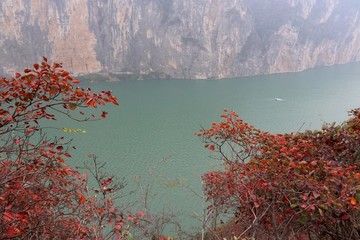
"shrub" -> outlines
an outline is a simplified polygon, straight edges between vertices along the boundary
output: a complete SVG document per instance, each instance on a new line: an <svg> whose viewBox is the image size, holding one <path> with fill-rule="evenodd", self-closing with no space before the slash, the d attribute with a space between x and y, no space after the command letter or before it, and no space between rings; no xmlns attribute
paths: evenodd
<svg viewBox="0 0 360 240"><path fill-rule="evenodd" d="M203 177L207 201L211 204L210 210L214 208L219 209L226 213L232 214L233 222L229 228L234 236L243 237L254 237L258 239L360 239L360 233L359 213L360 189L360 109L356 109L350 112L350 118L342 124L325 124L320 131L306 131L302 133L272 134L257 129L241 120L235 112L226 112L221 116L224 120L218 123L213 123L209 129L202 129L197 135L203 138L206 148L214 152L215 156L223 161L224 170L207 172Z"/></svg>
<svg viewBox="0 0 360 240"><path fill-rule="evenodd" d="M7 239L13 238L22 239L107 239L115 236L119 239L129 234L129 225L137 223L137 217L116 207L114 200L118 191L122 189L123 185L116 185L113 177L102 173L103 166L98 164L94 157L94 169L87 168L96 181L97 186L88 187L88 175L80 173L66 163L71 157L68 150L71 146L63 137L57 138L48 138L42 124L46 120L56 120L57 115L62 115L77 121L88 121L106 117L107 113L103 111L99 116L84 114L84 110L108 103L118 105L117 100L108 90L97 93L75 86L79 81L62 69L62 65L57 63L50 65L45 57L40 64L34 64L32 69L25 69L24 74L16 73L13 79L0 78L0 239ZM63 128L64 132L73 131L78 132L83 130Z"/></svg>

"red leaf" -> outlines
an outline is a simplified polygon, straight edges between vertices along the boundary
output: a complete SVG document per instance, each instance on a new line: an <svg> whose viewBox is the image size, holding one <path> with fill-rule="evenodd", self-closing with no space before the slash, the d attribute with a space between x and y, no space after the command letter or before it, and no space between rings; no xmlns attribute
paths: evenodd
<svg viewBox="0 0 360 240"><path fill-rule="evenodd" d="M101 118L105 118L108 113L104 111L103 111L101 115Z"/></svg>
<svg viewBox="0 0 360 240"><path fill-rule="evenodd" d="M112 183L112 178L108 178L107 180L103 180L101 184L102 186L106 186Z"/></svg>
<svg viewBox="0 0 360 240"><path fill-rule="evenodd" d="M56 147L56 150L61 151L63 150L63 146L60 146Z"/></svg>
<svg viewBox="0 0 360 240"><path fill-rule="evenodd" d="M318 192L314 191L312 192L315 199L316 199L320 197L320 194Z"/></svg>
<svg viewBox="0 0 360 240"><path fill-rule="evenodd" d="M15 74L15 78L20 78L21 76L21 74L17 72Z"/></svg>
<svg viewBox="0 0 360 240"><path fill-rule="evenodd" d="M3 217L2 215L4 221L12 221L13 217L13 214L10 212L7 211L3 213Z"/></svg>
<svg viewBox="0 0 360 240"><path fill-rule="evenodd" d="M80 204L83 204L86 200L85 196L83 195L81 195L79 201Z"/></svg>
<svg viewBox="0 0 360 240"><path fill-rule="evenodd" d="M39 63L38 65L37 63L33 65L36 70L40 69L39 68Z"/></svg>
<svg viewBox="0 0 360 240"><path fill-rule="evenodd" d="M77 97L82 97L84 95L84 91L82 89L78 88L76 88L75 93Z"/></svg>
<svg viewBox="0 0 360 240"><path fill-rule="evenodd" d="M208 149L209 147L209 150L214 151L215 150L215 146L213 145L209 145Z"/></svg>
<svg viewBox="0 0 360 240"><path fill-rule="evenodd" d="M64 157L65 156L69 158L72 156L68 153L64 153Z"/></svg>
<svg viewBox="0 0 360 240"><path fill-rule="evenodd" d="M77 84L81 83L80 82L79 80L74 78L73 80L72 78L72 83Z"/></svg>
<svg viewBox="0 0 360 240"><path fill-rule="evenodd" d="M37 129L33 128L30 128L26 130L25 133L28 134L29 134L35 131Z"/></svg>
<svg viewBox="0 0 360 240"><path fill-rule="evenodd" d="M96 103L94 99L92 98L89 99L84 103L88 106L96 107Z"/></svg>
<svg viewBox="0 0 360 240"><path fill-rule="evenodd" d="M61 74L62 77L65 77L69 75L69 72L65 71L64 70Z"/></svg>
<svg viewBox="0 0 360 240"><path fill-rule="evenodd" d="M143 217L144 215L143 211L142 210L138 210L138 212L137 212L140 217Z"/></svg>
<svg viewBox="0 0 360 240"><path fill-rule="evenodd" d="M15 237L20 235L24 233L24 230L22 230L16 227L12 226L8 228L6 232L6 233L8 236L9 237Z"/></svg>

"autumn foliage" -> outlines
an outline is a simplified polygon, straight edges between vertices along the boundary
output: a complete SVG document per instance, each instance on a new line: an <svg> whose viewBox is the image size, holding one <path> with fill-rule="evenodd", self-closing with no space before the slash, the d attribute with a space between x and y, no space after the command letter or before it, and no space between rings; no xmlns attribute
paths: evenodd
<svg viewBox="0 0 360 240"><path fill-rule="evenodd" d="M197 135L203 138L205 145L212 153L214 158L223 160L224 170L207 172L203 177L207 199L210 204L209 210L216 209L230 215L231 219L225 228L229 230L227 237L235 236L240 237L255 237L255 239L360 239L360 109L356 109L350 112L350 118L342 124L325 124L321 130L307 131L301 133L279 134L272 134L257 129L241 120L236 113L225 110L222 121L218 123L213 123L210 128L201 130Z"/></svg>
<svg viewBox="0 0 360 240"><path fill-rule="evenodd" d="M350 118L342 124L325 124L321 130L308 131L286 134L271 134L255 128L242 121L236 113L225 110L221 122L212 124L211 128L201 130L197 135L201 137L214 158L223 161L223 170L209 172L203 175L204 189L209 205L208 212L228 214L227 222L216 231L228 239L311 239L360 239L360 108L350 112ZM10 79L0 78L0 239L122 239L128 237L132 227L141 225L144 215L142 211L134 214L116 206L115 200L123 185L116 182L115 177L106 175L93 155L84 168L88 174L79 172L67 163L71 158L69 149L74 148L65 137L49 138L43 125L46 120L55 121L59 115L78 121L87 121L105 118L108 112L102 111L97 114L87 114L85 109L98 107L110 103L118 105L117 100L109 90L94 94L93 90L74 86L80 82L63 69L59 63L50 64L45 57L40 64L34 64L32 69L27 69ZM62 132L84 132L82 130L63 127ZM94 179L95 185L89 187L89 177Z"/></svg>
<svg viewBox="0 0 360 240"><path fill-rule="evenodd" d="M98 116L92 115L88 116L84 111L88 108L93 108L110 103L118 105L116 98L108 90L97 93L75 86L79 81L63 70L61 64L55 63L50 65L45 57L40 64L34 64L32 69L25 69L23 74L17 73L13 79L0 78L0 239L107 239L113 237L120 239L127 235L130 226L136 224L138 217L116 207L114 200L116 192L119 188L111 178L102 172L102 166L95 163L89 175L80 173L66 163L71 156L67 150L72 147L65 138L48 138L42 124L47 120L56 120L58 114L79 121L87 121L106 117L106 112L101 112ZM89 176L93 176L97 185L89 188L88 181Z"/></svg>

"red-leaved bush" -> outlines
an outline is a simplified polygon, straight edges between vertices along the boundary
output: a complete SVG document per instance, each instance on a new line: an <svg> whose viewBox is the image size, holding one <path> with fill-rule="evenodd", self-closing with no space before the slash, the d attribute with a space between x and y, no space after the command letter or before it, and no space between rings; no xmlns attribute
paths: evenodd
<svg viewBox="0 0 360 240"><path fill-rule="evenodd" d="M216 158L223 160L224 170L207 172L203 177L207 199L210 204L210 210L215 208L226 213L230 213L232 219L226 227L229 231L229 236L246 237L255 237L255 239L360 239L360 110L356 109L350 112L350 118L341 125L329 124L324 125L322 130L306 131L301 133L279 134L272 134L258 130L241 120L235 112L225 112L222 122L212 124L211 128L201 130L197 135L203 138L206 147L214 153Z"/></svg>
<svg viewBox="0 0 360 240"><path fill-rule="evenodd" d="M23 74L17 73L13 79L0 78L0 239L107 239L115 237L121 239L127 235L130 227L138 222L138 217L116 207L114 201L117 191L121 190L122 186L116 186L113 178L102 173L102 165L95 164L94 169L88 168L97 185L88 187L88 175L80 173L65 163L72 156L68 153L69 143L63 138L49 138L41 125L45 120L56 120L57 113L78 121L85 121L107 117L105 112L101 112L99 117L82 112L87 108L92 108L109 103L118 105L117 100L108 90L96 94L89 89L83 89L75 86L79 81L63 70L61 64L55 63L50 65L45 57L40 64L34 64L32 69L25 69Z"/></svg>

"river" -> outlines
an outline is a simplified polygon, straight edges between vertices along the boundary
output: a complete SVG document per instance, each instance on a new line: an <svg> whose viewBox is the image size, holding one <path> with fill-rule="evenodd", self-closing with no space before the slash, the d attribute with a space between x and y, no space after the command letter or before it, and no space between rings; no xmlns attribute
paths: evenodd
<svg viewBox="0 0 360 240"><path fill-rule="evenodd" d="M94 90L111 89L121 105L105 107L109 114L107 118L101 121L83 124L64 121L57 123L62 126L86 129L88 133L65 135L74 139L77 150L71 152L77 161L89 161L87 155L92 152L98 156L99 161L107 163L106 170L110 173L120 177L126 177L130 189L151 184L154 195L149 200L150 207L158 210L164 208L191 220L186 220L187 227L195 226L199 223L189 216L194 212L201 212L201 199L196 197L188 188L201 193L201 175L205 172L219 167L220 163L209 157L210 153L204 148L200 139L194 135L202 126L206 128L214 121L219 121L224 108L235 111L245 120L258 128L275 133L279 133L318 128L325 122L340 121L347 119L347 111L360 106L360 63L313 69L298 73L277 74L221 80L152 80L86 83ZM275 101L279 97L284 101Z"/></svg>

